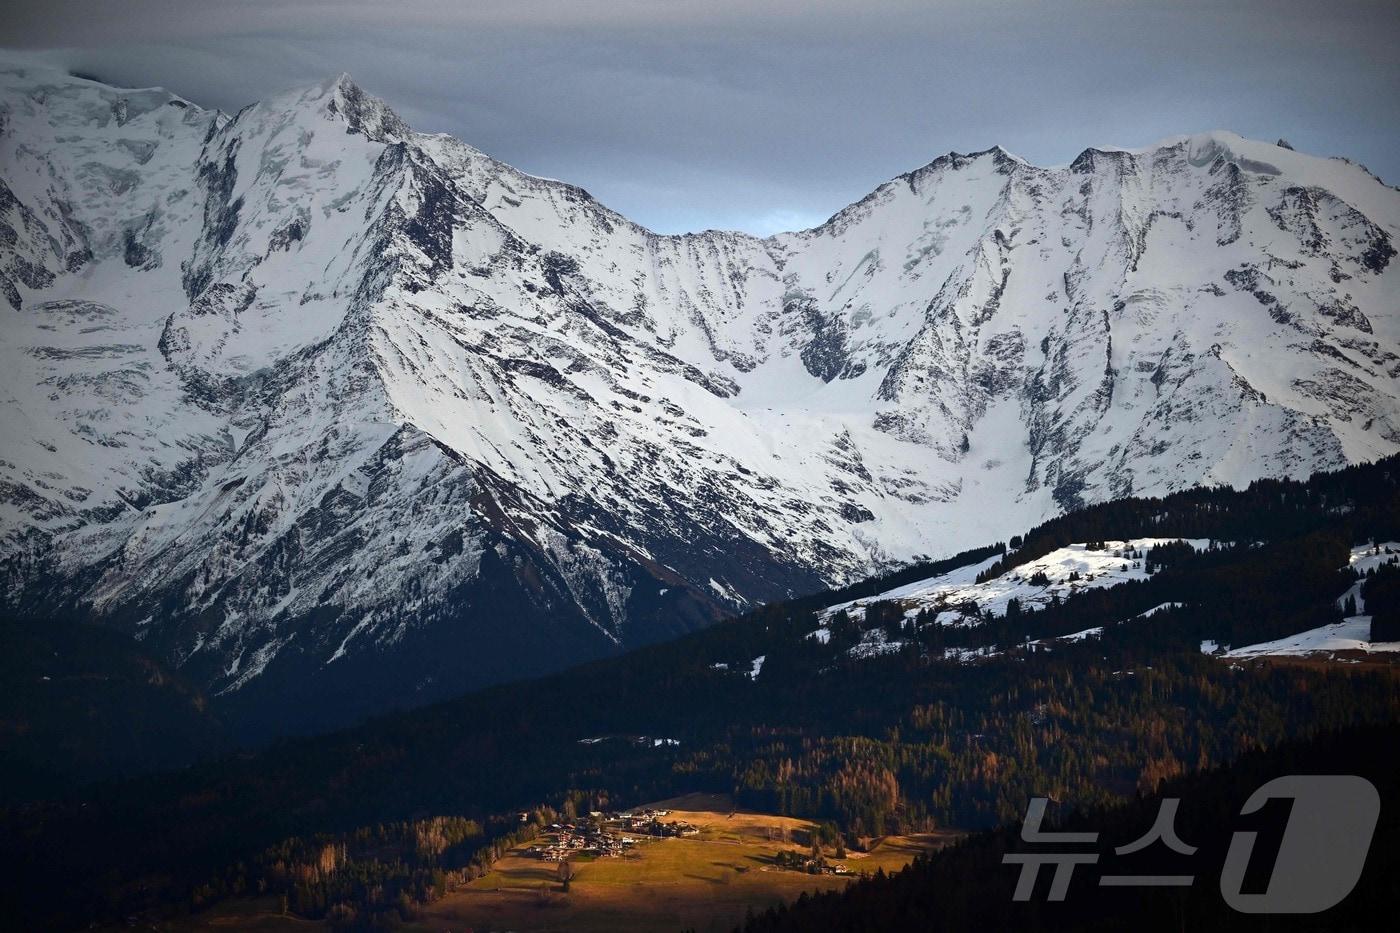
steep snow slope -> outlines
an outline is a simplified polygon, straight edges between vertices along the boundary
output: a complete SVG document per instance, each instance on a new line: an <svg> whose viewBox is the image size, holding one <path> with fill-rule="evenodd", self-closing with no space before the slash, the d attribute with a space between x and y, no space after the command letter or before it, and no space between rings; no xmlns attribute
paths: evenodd
<svg viewBox="0 0 1400 933"><path fill-rule="evenodd" d="M39 68L0 67L0 538L7 600L26 611L88 611L136 633L253 718L329 720L537 671L702 625L728 611L1012 533L1078 503L1272 475L1295 476L1400 450L1397 283L1392 242L1400 232L1400 195L1358 167L1220 133L1178 138L1140 151L1087 150L1069 166L1039 169L1002 151L948 155L886 184L816 229L761 240L733 232L657 237L563 183L530 177L448 137L418 134L344 77L223 116L160 90L120 90Z"/></svg>

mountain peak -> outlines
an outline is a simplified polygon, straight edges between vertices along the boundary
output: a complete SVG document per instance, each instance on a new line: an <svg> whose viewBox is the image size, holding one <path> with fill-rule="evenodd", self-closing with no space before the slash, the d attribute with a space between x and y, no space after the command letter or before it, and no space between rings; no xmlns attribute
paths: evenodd
<svg viewBox="0 0 1400 933"><path fill-rule="evenodd" d="M359 87L348 72L343 72L323 85L325 92L331 95L331 100L327 107L330 112L340 114L345 120L349 129L376 141L385 142L401 142L412 135L412 129L382 100L368 94Z"/></svg>
<svg viewBox="0 0 1400 933"><path fill-rule="evenodd" d="M25 608L58 595L142 636L201 684L284 718L290 697L308 698L306 716L350 716L332 697L400 704L596 656L922 555L935 558L965 528L1004 538L1061 511L1112 498L1316 471L1400 451L1399 278L1400 195L1348 166L1220 132L1181 136L1142 150L1089 149L1077 162L1101 177L1027 167L1000 147L947 155L876 190L820 228L761 241L741 234L657 237L586 200L577 188L537 181L437 136L419 135L343 73L271 99L220 125L115 88L31 95L32 80L0 75L7 122L0 164L0 303L4 313L0 543L4 606Z"/></svg>

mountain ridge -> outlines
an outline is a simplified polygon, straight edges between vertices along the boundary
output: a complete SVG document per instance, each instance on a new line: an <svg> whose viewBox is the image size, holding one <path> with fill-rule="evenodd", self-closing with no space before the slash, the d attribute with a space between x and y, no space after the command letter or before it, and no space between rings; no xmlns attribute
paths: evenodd
<svg viewBox="0 0 1400 933"><path fill-rule="evenodd" d="M885 184L816 228L762 239L735 232L655 235L565 183L528 176L447 136L419 134L344 76L224 116L160 91L120 91L51 72L0 73L1 288L6 298L0 553L12 611L88 613L136 635L231 703L258 694L264 720L291 695L360 712L427 699L674 635L741 609L1007 535L1055 513L1107 498L1272 475L1299 476L1400 451L1400 331L1391 263L1400 217L1395 191L1349 165L1213 132L1139 152L1087 150L1066 168L1037 168L1000 150L947 155Z"/></svg>

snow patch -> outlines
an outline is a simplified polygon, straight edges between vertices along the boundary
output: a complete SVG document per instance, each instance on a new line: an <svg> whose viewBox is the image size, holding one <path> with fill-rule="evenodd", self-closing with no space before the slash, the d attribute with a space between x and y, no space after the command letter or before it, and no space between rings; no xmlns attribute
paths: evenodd
<svg viewBox="0 0 1400 933"><path fill-rule="evenodd" d="M868 605L892 601L901 605L907 619L924 610L934 613L938 625L976 624L978 611L1004 617L1011 600L1016 599L1024 611L1043 608L1056 599L1063 600L1082 590L1112 587L1131 581L1150 579L1144 563L1152 548L1182 539L1140 538L1105 542L1103 549L1091 549L1085 544L1072 544L979 584L975 578L998 561L997 557L873 596L839 604L824 610L821 617L826 620L843 611L853 618L863 618ZM1189 539L1185 542L1200 551L1209 548L1210 539ZM1166 607L1158 606L1143 615L1149 615Z"/></svg>
<svg viewBox="0 0 1400 933"><path fill-rule="evenodd" d="M1225 651L1221 656L1228 659L1243 659L1273 656L1298 656L1327 655L1332 658L1337 652L1387 653L1400 652L1400 642L1370 642L1371 616L1355 616L1346 620L1275 640Z"/></svg>

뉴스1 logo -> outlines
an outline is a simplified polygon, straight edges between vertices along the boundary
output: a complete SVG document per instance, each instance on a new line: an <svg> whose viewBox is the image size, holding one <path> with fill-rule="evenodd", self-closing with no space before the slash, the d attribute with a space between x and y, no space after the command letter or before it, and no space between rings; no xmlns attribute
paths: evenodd
<svg viewBox="0 0 1400 933"><path fill-rule="evenodd" d="M1380 801L1376 789L1367 779L1350 775L1290 775L1269 781L1250 796L1238 815L1258 814L1272 799L1291 802L1287 822L1263 893L1244 893L1245 878L1259 840L1257 831L1237 830L1232 835L1219 880L1221 894L1228 905L1239 912L1254 914L1311 914L1329 909L1345 898L1359 881L1379 815ZM1044 832L1041 827L1049 799L1039 796L1030 800L1021 834L1023 843L1063 846L1062 851L1007 853L1002 864L1022 866L1012 900L1030 901L1042 867L1054 866L1047 899L1063 902L1077 867L1098 864L1099 853L1089 849L1099 840L1097 832ZM1159 844L1182 856L1193 856L1198 849L1178 836L1174 823L1181 803L1180 798L1163 798L1152 826L1139 839L1114 849L1116 856L1128 856ZM1188 887L1195 883L1195 874L1144 874L1140 875L1099 875L1099 887Z"/></svg>

